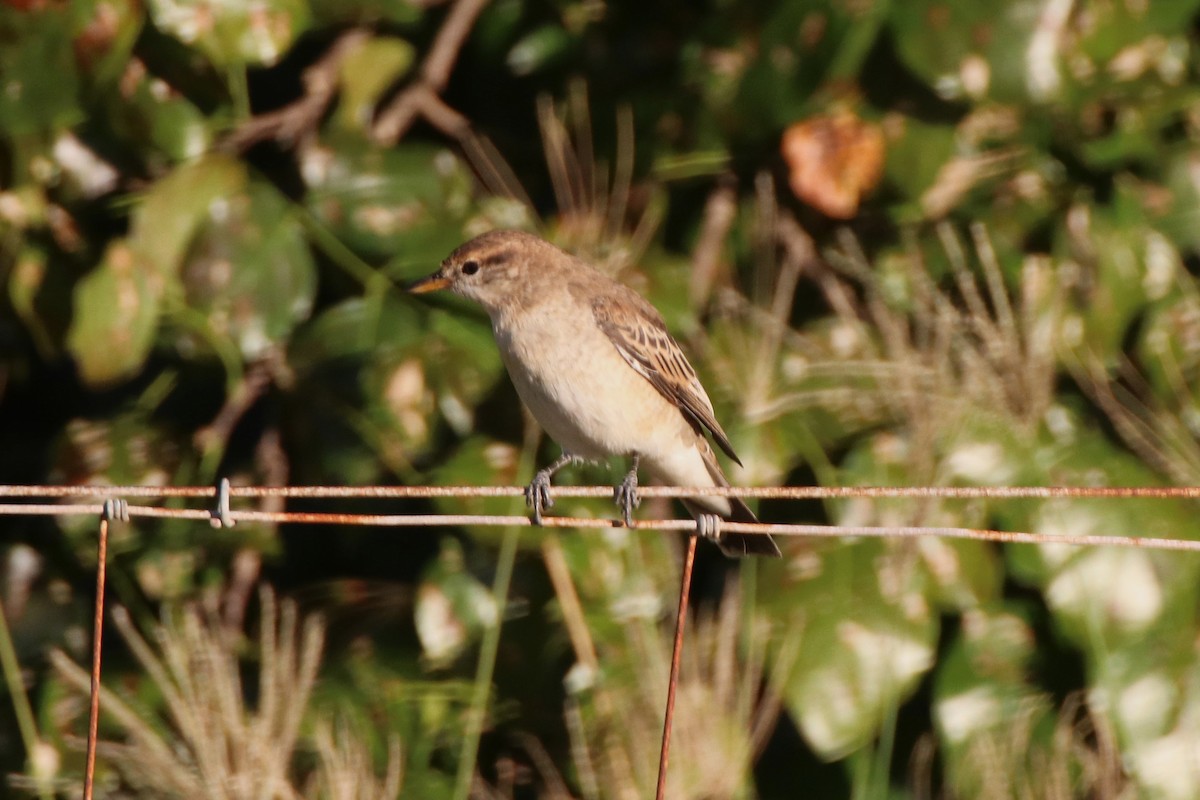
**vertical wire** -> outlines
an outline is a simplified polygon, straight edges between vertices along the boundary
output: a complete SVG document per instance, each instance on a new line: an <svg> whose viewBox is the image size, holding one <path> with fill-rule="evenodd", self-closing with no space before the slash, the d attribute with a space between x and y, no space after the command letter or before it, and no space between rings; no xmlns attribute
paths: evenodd
<svg viewBox="0 0 1200 800"><path fill-rule="evenodd" d="M106 561L110 516L109 511L110 505L106 502L104 514L100 517L98 541L98 553L94 618L89 721L84 780L83 800L92 800L98 731L101 659L103 636L104 605L106 574Z"/></svg>
<svg viewBox="0 0 1200 800"><path fill-rule="evenodd" d="M668 761L676 695L681 659L697 536L689 535L682 574L666 704L656 792L656 800L665 800Z"/></svg>

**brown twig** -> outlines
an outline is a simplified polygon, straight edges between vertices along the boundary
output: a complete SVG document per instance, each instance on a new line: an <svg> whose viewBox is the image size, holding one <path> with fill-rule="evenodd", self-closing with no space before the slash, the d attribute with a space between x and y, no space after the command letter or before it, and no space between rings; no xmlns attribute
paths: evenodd
<svg viewBox="0 0 1200 800"><path fill-rule="evenodd" d="M679 676L692 573L693 569L697 535L688 535L687 544L681 580L680 591L666 703L656 791L656 800L664 800L665 796L670 743L677 687Z"/></svg>
<svg viewBox="0 0 1200 800"><path fill-rule="evenodd" d="M585 613L574 584L557 534L551 533L544 538L542 544L543 559L560 606L567 632L579 663L593 673L599 669L599 660L586 621Z"/></svg>
<svg viewBox="0 0 1200 800"><path fill-rule="evenodd" d="M237 424L248 410L254 405L271 384L276 371L275 366L280 360L279 353L273 353L253 363L228 397L220 410L209 424L199 429L193 436L194 443L202 452L206 452L227 442Z"/></svg>
<svg viewBox="0 0 1200 800"><path fill-rule="evenodd" d="M422 119L442 134L456 141L467 159L489 192L517 200L530 209L535 208L511 168L488 139L475 132L468 118L447 104L441 97L463 44L488 0L457 0L438 33L415 81L401 91L377 112L370 135L379 146L393 146L408 132L418 119Z"/></svg>
<svg viewBox="0 0 1200 800"><path fill-rule="evenodd" d="M370 36L369 32L362 29L352 29L341 34L323 56L303 72L304 95L286 106L251 118L243 122L221 142L221 149L236 152L241 152L262 141L271 140L293 142L306 133L314 129L335 95L338 87L337 74L345 58Z"/></svg>
<svg viewBox="0 0 1200 800"><path fill-rule="evenodd" d="M470 130L469 120L443 102L439 95L445 89L455 62L465 40L488 0L457 0L440 29L422 65L418 79L402 91L378 112L372 132L374 140L382 145L392 145L402 138L418 117L422 117L441 131L461 141Z"/></svg>
<svg viewBox="0 0 1200 800"><path fill-rule="evenodd" d="M803 273L813 271L819 258L814 240L800 225L790 213L783 213L775 224L778 241L783 251L771 297L769 312L770 325L765 326L755 349L752 371L746 381L745 408L760 408L768 402L772 393L772 380L778 369L777 360L786 333L790 328L790 319L796 298L799 281Z"/></svg>
<svg viewBox="0 0 1200 800"><path fill-rule="evenodd" d="M729 176L724 176L709 195L704 208L702 225L693 255L689 291L692 307L699 309L707 304L722 264L723 249L737 214L736 180Z"/></svg>
<svg viewBox="0 0 1200 800"><path fill-rule="evenodd" d="M239 548L232 561L229 582L223 598L223 619L229 630L238 632L243 629L246 609L261 574L262 553L252 545ZM289 466L278 428L270 428L259 440L255 453L258 472L268 484L282 485L286 483L289 472ZM261 498L259 509L266 512L283 512L286 508L285 497Z"/></svg>

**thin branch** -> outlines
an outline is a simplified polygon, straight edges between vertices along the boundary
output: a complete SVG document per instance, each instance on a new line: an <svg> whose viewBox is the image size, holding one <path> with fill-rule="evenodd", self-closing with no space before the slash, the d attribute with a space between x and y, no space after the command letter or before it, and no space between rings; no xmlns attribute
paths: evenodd
<svg viewBox="0 0 1200 800"><path fill-rule="evenodd" d="M335 96L338 85L337 74L345 58L369 37L369 32L361 29L352 29L343 33L319 60L303 72L304 95L295 101L279 109L253 117L243 122L221 142L220 149L236 152L241 152L262 141L270 140L293 142L315 129L326 109Z"/></svg>
<svg viewBox="0 0 1200 800"><path fill-rule="evenodd" d="M196 431L192 440L200 451L206 453L223 450L237 424L248 410L259 400L269 387L283 360L280 353L272 351L265 357L253 363L227 398L224 404L210 423Z"/></svg>
<svg viewBox="0 0 1200 800"><path fill-rule="evenodd" d="M573 581L557 534L550 534L543 539L542 546L543 559L560 606L561 613L578 662L593 674L599 671L599 660L587 623L584 610Z"/></svg>
<svg viewBox="0 0 1200 800"><path fill-rule="evenodd" d="M736 180L730 176L724 176L710 194L704 208L701 228L694 251L689 286L690 300L693 308L701 308L707 305L723 261L723 251L737 214Z"/></svg>
<svg viewBox="0 0 1200 800"><path fill-rule="evenodd" d="M511 198L533 210L533 204L522 188L515 174L489 140L474 131L468 118L447 104L441 97L465 40L488 0L457 0L443 23L421 67L417 79L402 90L377 112L370 134L378 146L394 146L420 118L442 134L456 141L490 193Z"/></svg>
<svg viewBox="0 0 1200 800"><path fill-rule="evenodd" d="M422 68L423 78L430 86L440 91L446 87L454 64L465 40L479 15L487 4L489 0L458 0L449 13L432 46Z"/></svg>
<svg viewBox="0 0 1200 800"><path fill-rule="evenodd" d="M466 118L446 105L438 96L446 87L454 64L465 40L489 0L456 0L423 62L418 80L404 89L378 113L372 133L375 140L382 145L392 145L404 136L418 116L423 117L440 130L461 140L470 127Z"/></svg>

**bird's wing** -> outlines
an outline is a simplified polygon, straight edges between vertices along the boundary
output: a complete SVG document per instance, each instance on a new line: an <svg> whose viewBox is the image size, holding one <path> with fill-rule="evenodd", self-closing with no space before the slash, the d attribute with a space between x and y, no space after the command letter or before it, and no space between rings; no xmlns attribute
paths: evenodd
<svg viewBox="0 0 1200 800"><path fill-rule="evenodd" d="M589 298L594 317L599 327L610 339L623 359L637 372L645 378L667 399L678 406L697 428L706 428L724 452L737 463L741 464L728 438L715 417L712 405L695 372L676 341L669 333L656 309L633 291L622 288L618 295L596 296Z"/></svg>

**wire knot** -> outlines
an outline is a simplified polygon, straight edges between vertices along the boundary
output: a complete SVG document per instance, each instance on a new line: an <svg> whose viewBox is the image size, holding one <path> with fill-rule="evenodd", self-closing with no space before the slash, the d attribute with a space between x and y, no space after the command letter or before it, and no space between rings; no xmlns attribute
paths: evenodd
<svg viewBox="0 0 1200 800"><path fill-rule="evenodd" d="M719 515L707 513L701 513L696 518L696 535L707 540L715 542L719 541L722 529L722 519Z"/></svg>
<svg viewBox="0 0 1200 800"><path fill-rule="evenodd" d="M222 478L217 488L216 505L212 512L210 523L214 528L231 528L236 524L231 515L230 504L230 483L228 478Z"/></svg>
<svg viewBox="0 0 1200 800"><path fill-rule="evenodd" d="M102 508L102 519L109 521L114 521L128 522L130 519L128 502L123 499L115 499L111 498L104 501Z"/></svg>

